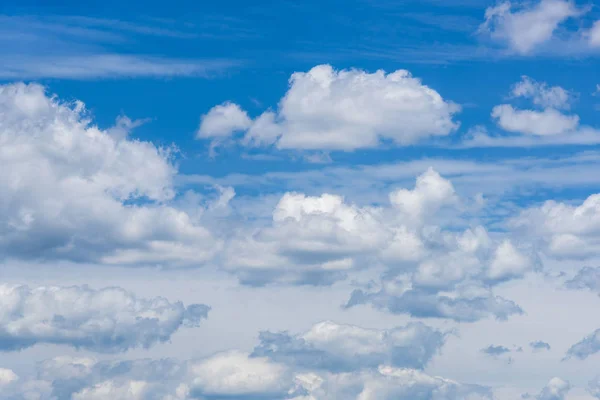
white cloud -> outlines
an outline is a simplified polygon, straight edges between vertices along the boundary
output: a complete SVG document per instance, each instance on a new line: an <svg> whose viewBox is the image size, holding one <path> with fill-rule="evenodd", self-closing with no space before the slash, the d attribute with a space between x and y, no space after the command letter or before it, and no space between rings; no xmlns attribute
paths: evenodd
<svg viewBox="0 0 600 400"><path fill-rule="evenodd" d="M19 378L12 370L4 368L0 368L0 387L5 386L14 382L18 380Z"/></svg>
<svg viewBox="0 0 600 400"><path fill-rule="evenodd" d="M569 383L565 381L560 378L555 377L550 380L547 386L542 389L542 390L536 397L537 400L564 400L571 387Z"/></svg>
<svg viewBox="0 0 600 400"><path fill-rule="evenodd" d="M118 288L95 290L85 287L40 287L32 289L26 286L16 286L0 285L0 350L6 351L19 350L39 344L53 344L66 345L101 352L116 352L139 347L147 348L155 344L169 340L172 334L184 324L195 326L208 314L209 306L197 304L186 307L180 302L172 303L163 298L139 299L130 293Z"/></svg>
<svg viewBox="0 0 600 400"><path fill-rule="evenodd" d="M600 21L596 21L593 26L589 31L588 33L589 43L592 47L600 47Z"/></svg>
<svg viewBox="0 0 600 400"><path fill-rule="evenodd" d="M539 207L535 207L522 211L520 215L511 220L510 224L513 228L522 230L524 234L535 237L542 242L545 251L549 256L582 259L595 254L600 243L600 194L593 194L579 205L573 205L549 200Z"/></svg>
<svg viewBox="0 0 600 400"><path fill-rule="evenodd" d="M240 131L245 131L251 126L252 122L245 111L235 104L227 102L214 107L206 114L202 116L201 123L197 133L198 138L225 138L230 136L234 133Z"/></svg>
<svg viewBox="0 0 600 400"><path fill-rule="evenodd" d="M575 115L566 115L552 108L545 109L541 111L531 110L517 110L510 105L504 104L494 107L492 112L492 116L497 122L500 127L506 131L531 135L544 136L566 134L575 131L579 123L579 117Z"/></svg>
<svg viewBox="0 0 600 400"><path fill-rule="evenodd" d="M446 334L420 323L413 323L406 326L385 330L367 329L356 326L342 325L329 321L325 321L315 325L308 331L298 335L291 335L286 332L275 333L263 331L260 335L260 345L254 349L253 355L267 357L275 361L310 369L321 369L333 372L346 372L369 368L375 368L383 363L398 367L422 369L440 349L445 342Z"/></svg>
<svg viewBox="0 0 600 400"><path fill-rule="evenodd" d="M2 141L0 154L0 206L0 247L4 257L43 259L60 259L124 264L147 263L167 263L171 265L201 264L213 256L219 245L208 230L188 214L168 205L175 196L173 181L176 171L170 160L171 149L156 147L150 143L126 137L127 127L136 123L119 121L117 129L102 130L91 124L82 102L64 103L55 96L46 95L44 88L38 85L17 83L0 87L0 137Z"/></svg>
<svg viewBox="0 0 600 400"><path fill-rule="evenodd" d="M582 10L578 9L574 1L568 0L542 0L536 3L520 4L517 9L513 11L513 4L509 1L505 1L495 6L488 8L485 13L485 21L480 28L480 32L487 34L494 40L505 43L510 50L523 55L535 52L537 48L550 41L561 24L570 18L577 17L582 14Z"/></svg>
<svg viewBox="0 0 600 400"><path fill-rule="evenodd" d="M116 400L142 400L147 397L148 383L141 381L128 381L122 384L118 385L111 381L107 381L96 384L92 387L85 388L78 392L73 394L72 399L75 400L100 400L109 398Z"/></svg>
<svg viewBox="0 0 600 400"><path fill-rule="evenodd" d="M351 151L356 149L378 147L383 141L390 141L397 145L408 145L433 136L447 136L459 127L452 117L461 109L457 105L446 101L434 90L424 85L404 69L387 74L382 69L372 74L361 70L334 70L330 65L319 65L306 72L296 72L291 76L289 90L280 101L277 112L267 111L255 120L242 141L246 145L274 145L281 149L322 150L336 150Z"/></svg>
<svg viewBox="0 0 600 400"><path fill-rule="evenodd" d="M543 82L538 82L526 76L523 76L521 81L513 86L512 91L512 96L517 97L531 98L534 104L546 108L550 107L557 109L568 109L573 96L570 92L559 86L549 87L547 83Z"/></svg>
<svg viewBox="0 0 600 400"><path fill-rule="evenodd" d="M452 380L430 376L419 370L395 368L383 365L378 367L347 373L332 373L298 369L260 357L252 357L239 351L229 351L203 359L180 362L169 360L154 361L150 360L90 362L84 369L76 369L81 361L64 359L58 363L50 360L38 366L38 374L0 387L0 396L18 400L33 399L70 398L81 400L107 398L149 400L181 400L195 398L210 400L233 398L240 400L283 400L347 399L366 400L392 399L399 400L465 400L489 400L493 399L491 389L482 386L462 384Z"/></svg>
<svg viewBox="0 0 600 400"><path fill-rule="evenodd" d="M266 358L260 357L250 357L246 354L235 351L222 353L196 363L192 363L190 367L193 378L191 385L191 392L194 397L207 398L236 398L243 399L247 398L276 399L284 397L288 392L293 381L293 375L286 365L272 362Z"/></svg>

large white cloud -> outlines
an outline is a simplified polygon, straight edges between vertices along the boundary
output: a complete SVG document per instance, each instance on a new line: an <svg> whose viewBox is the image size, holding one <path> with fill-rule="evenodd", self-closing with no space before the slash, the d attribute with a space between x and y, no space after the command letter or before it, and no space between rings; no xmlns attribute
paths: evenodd
<svg viewBox="0 0 600 400"><path fill-rule="evenodd" d="M168 205L174 197L173 178L176 172L170 160L170 150L156 147L150 143L127 138L127 130L135 123L123 118L114 129L104 130L92 125L82 102L66 103L46 94L44 88L35 84L17 84L0 86L0 163L3 167L0 171L0 251L4 257L43 259L61 259L123 264L140 263L199 264L210 258L220 245L205 227L189 215Z"/></svg>
<svg viewBox="0 0 600 400"><path fill-rule="evenodd" d="M335 70L329 65L319 65L306 72L296 72L291 76L289 90L280 101L276 112L268 111L255 119L250 127L243 111L236 105L230 103L215 107L207 113L200 131L202 137L221 135L246 127L248 130L242 142L247 145L274 145L281 149L326 150L351 150L376 147L387 140L397 145L407 145L432 136L445 136L456 130L459 125L452 118L460 109L456 104L446 101L434 90L424 85L404 69L387 74L382 70L372 73L356 69L346 70ZM206 125L214 125L218 115L219 127L227 126L227 129L214 129L215 133L211 136Z"/></svg>
<svg viewBox="0 0 600 400"><path fill-rule="evenodd" d="M172 303L161 297L146 299L140 298L120 288L110 288L95 290L84 286L60 287L36 287L0 285L0 351L19 350L39 344L53 344L66 345L101 352L116 352L139 347L147 348L157 343L168 341L172 335L183 325L195 326L206 317L210 308L206 305L196 304L186 307L180 302Z"/></svg>
<svg viewBox="0 0 600 400"><path fill-rule="evenodd" d="M376 367L382 364L388 364L396 367L423 368L439 350L445 341L446 333L437 330L420 323L413 323L403 327L386 330L367 329L349 325L340 325L328 320L315 325L308 331L298 335L291 335L286 332L275 333L263 331L260 335L260 345L255 348L253 354L268 357L276 361L311 369L322 369L334 372L345 372Z"/></svg>

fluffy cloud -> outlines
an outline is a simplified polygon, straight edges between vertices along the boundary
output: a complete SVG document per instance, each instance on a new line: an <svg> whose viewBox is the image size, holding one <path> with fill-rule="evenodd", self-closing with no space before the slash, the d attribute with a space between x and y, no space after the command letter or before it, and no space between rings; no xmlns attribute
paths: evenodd
<svg viewBox="0 0 600 400"><path fill-rule="evenodd" d="M256 285L277 282L304 284L329 284L336 280L345 278L347 272L372 265L385 265L395 274L411 275L415 289L424 289L425 292L451 290L464 281L474 280L491 284L520 277L533 267L531 255L507 240L493 240L482 226L460 232L443 230L441 211L456 212L460 202L451 183L431 169L418 177L414 189L399 189L390 193L388 206L360 206L346 203L341 196L326 194L314 198L298 193L289 193L283 196L275 208L271 225L251 231L242 231L229 242L224 254L224 267L239 276L243 282Z"/></svg>
<svg viewBox="0 0 600 400"><path fill-rule="evenodd" d="M341 325L328 321L314 325L309 331L299 335L291 335L286 332L277 333L265 332L260 333L260 345L254 349L253 355L257 356L268 357L275 361L310 369L322 369L334 372L348 372L368 368L375 368L379 365L386 364L397 367L422 369L439 350L444 343L446 334L420 323L413 323L406 326L387 330L367 329L355 326Z"/></svg>
<svg viewBox="0 0 600 400"><path fill-rule="evenodd" d="M573 95L570 92L559 86L550 87L546 82L538 82L526 76L523 76L521 81L513 86L512 92L512 96L517 97L531 98L535 105L545 108L551 107L557 109L568 109Z"/></svg>
<svg viewBox="0 0 600 400"><path fill-rule="evenodd" d="M245 111L242 110L238 105L231 103L224 103L224 104L213 107L206 115L202 116L201 123L197 133L197 138L217 138L228 137L238 131L245 131L251 126L252 122Z"/></svg>
<svg viewBox="0 0 600 400"><path fill-rule="evenodd" d="M0 151L0 236L0 251L5 257L66 260L126 264L144 263L199 264L211 257L220 245L210 232L189 215L168 205L175 195L172 181L176 171L170 161L170 150L156 147L150 143L127 138L127 130L136 124L122 118L115 129L104 130L92 125L81 102L63 103L55 96L46 95L44 88L38 85L13 84L0 87L0 140L2 144Z"/></svg>
<svg viewBox="0 0 600 400"><path fill-rule="evenodd" d="M443 378L430 376L418 370L404 369L382 366L376 371L330 375L323 379L317 380L313 377L311 389L306 391L308 395L294 399L314 400L318 399L331 400L343 398L361 400L456 400L490 400L494 397L488 388L474 385L467 385Z"/></svg>
<svg viewBox="0 0 600 400"><path fill-rule="evenodd" d="M487 9L485 13L485 22L480 26L480 31L488 35L494 40L505 43L510 50L520 54L530 54L537 48L550 40L561 23L570 18L577 17L582 13L571 0L542 0L535 4L519 5L515 11L510 1L505 1Z"/></svg>
<svg viewBox="0 0 600 400"><path fill-rule="evenodd" d="M546 387L544 387L540 393L536 396L536 400L564 400L571 387L569 383L559 378L555 377L550 380Z"/></svg>
<svg viewBox="0 0 600 400"><path fill-rule="evenodd" d="M579 124L579 117L575 115L566 115L554 109L546 109L542 111L530 110L519 110L514 108L510 105L505 104L494 107L492 115L500 127L506 131L540 136L565 134L575 130Z"/></svg>
<svg viewBox="0 0 600 400"><path fill-rule="evenodd" d="M197 363L193 363L190 367L193 378L191 385L191 396L209 400L226 398L249 399L280 399L285 397L290 390L293 380L293 374L286 365L271 362L269 359L260 357L250 357L246 354L238 352L230 352L217 355Z"/></svg>
<svg viewBox="0 0 600 400"><path fill-rule="evenodd" d="M438 377L433 377L417 370L381 366L375 369L336 374L294 370L288 366L272 362L265 358L250 357L243 353L232 351L200 360L180 362L172 360L147 360L112 362L108 361L99 362L89 359L74 359L63 357L41 363L36 376L13 381L0 387L0 395L17 400L34 398L42 400L70 398L80 400L87 400L105 398L151 400L181 400L195 398L206 400L228 399L249 400L261 399L314 400L354 399L359 400L439 400L489 400L493 398L490 389L474 385L469 385Z"/></svg>
<svg viewBox="0 0 600 400"><path fill-rule="evenodd" d="M552 201L547 201L540 207L536 207L525 210L509 223L513 228L522 230L524 234L533 235L540 240L547 254L556 257L573 258L582 259L597 254L598 245L600 245L600 194L593 194L579 205L574 205ZM593 280L593 271L582 271L585 275L579 276L571 285L583 284L583 280L589 281L590 276Z"/></svg>
<svg viewBox="0 0 600 400"><path fill-rule="evenodd" d="M376 147L387 140L401 146L415 143L430 136L445 136L456 130L459 125L452 118L461 108L443 99L436 91L424 85L404 69L387 74L382 70L372 73L354 69L337 71L328 65L319 65L306 72L296 72L291 76L289 90L281 100L277 112L267 111L253 121L249 128L245 114L238 106L230 103L213 108L205 117L214 116L225 129L218 129L219 136L246 128L247 132L242 142L247 145L273 145L281 149L326 150L338 150L349 151L361 148ZM201 137L212 136L201 125Z"/></svg>
<svg viewBox="0 0 600 400"><path fill-rule="evenodd" d="M101 352L116 352L138 347L149 347L156 343L168 341L173 333L179 329L183 324L195 326L206 317L210 308L204 305L197 304L186 307L180 302L172 303L163 298L141 299L126 291L118 288L110 288L95 290L85 287L40 287L32 289L26 286L14 286L0 285L0 349L5 351L18 350L40 344L53 344L66 345Z"/></svg>

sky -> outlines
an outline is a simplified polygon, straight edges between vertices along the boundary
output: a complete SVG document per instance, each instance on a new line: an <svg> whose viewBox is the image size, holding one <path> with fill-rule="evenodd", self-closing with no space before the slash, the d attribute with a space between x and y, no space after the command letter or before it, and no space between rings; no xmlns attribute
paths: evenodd
<svg viewBox="0 0 600 400"><path fill-rule="evenodd" d="M576 0L408 0L160 2L4 0L0 8L0 399L21 400L187 400L600 400L600 7L592 1Z"/></svg>

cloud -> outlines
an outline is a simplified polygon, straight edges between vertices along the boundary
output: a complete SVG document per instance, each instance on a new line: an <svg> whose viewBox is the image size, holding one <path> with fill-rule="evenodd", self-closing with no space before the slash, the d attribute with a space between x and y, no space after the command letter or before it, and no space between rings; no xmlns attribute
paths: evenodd
<svg viewBox="0 0 600 400"><path fill-rule="evenodd" d="M253 399L278 399L284 397L288 392L293 381L293 376L291 372L285 365L274 363L265 358L255 357L250 357L246 354L238 352L228 352L219 354L197 363L193 363L190 367L193 378L191 386L191 397L204 398L208 400L226 398Z"/></svg>
<svg viewBox="0 0 600 400"><path fill-rule="evenodd" d="M512 97L518 97L531 98L534 104L543 108L566 109L570 108L570 104L573 96L570 92L559 86L549 87L547 83L543 82L538 82L526 76L523 76L521 81L513 86L512 91Z"/></svg>
<svg viewBox="0 0 600 400"><path fill-rule="evenodd" d="M164 39L182 39L194 37L193 33L173 30L165 27L155 21L149 25L145 25L116 20L75 16L10 16L0 15L0 52L3 62L0 66L0 80L43 79L49 78L86 80L93 79L153 78L184 76L193 77L210 77L238 64L234 61L223 59L196 59L172 58L159 55L137 53L128 42L138 42L142 35L160 37ZM120 50L126 47L126 51Z"/></svg>
<svg viewBox="0 0 600 400"><path fill-rule="evenodd" d="M510 105L504 104L494 107L492 112L492 116L497 122L500 127L506 131L539 136L556 135L566 134L575 130L579 124L579 117L575 115L566 115L556 110L550 108L542 111L528 110L517 110Z"/></svg>
<svg viewBox="0 0 600 400"><path fill-rule="evenodd" d="M502 43L509 49L517 54L526 55L534 52L541 46L550 41L561 24L567 20L581 15L584 11L577 8L575 2L568 0L542 0L536 3L519 4L516 10L513 9L513 4L509 1L502 2L495 6L487 8L485 14L485 21L480 27L479 31L487 35L493 40Z"/></svg>
<svg viewBox="0 0 600 400"><path fill-rule="evenodd" d="M404 69L387 74L382 70L372 73L356 69L346 70L335 70L329 65L319 65L306 72L296 72L291 76L289 90L280 101L277 112L267 111L255 119L242 141L245 145L262 146L274 145L280 149L313 150L334 150L351 151L356 149L377 147L384 142L390 142L398 146L409 145L433 136L447 136L459 127L452 117L461 109L456 104L446 101L434 90L424 85ZM207 114L215 113L216 107Z"/></svg>
<svg viewBox="0 0 600 400"><path fill-rule="evenodd" d="M101 361L61 357L39 364L36 376L23 378L0 387L0 396L18 400L32 398L58 398L89 399L106 398L150 400L159 399L180 400L196 398L206 400L228 399L233 398L240 400L273 399L302 400L315 399L332 400L336 399L387 400L433 400L437 399L454 400L489 400L493 398L491 390L481 386L464 384L444 378L430 376L418 370L395 368L387 366L347 373L318 373L308 370L295 370L289 366L272 362L265 358L255 357L236 351L230 351L199 360L179 362L173 360Z"/></svg>
<svg viewBox="0 0 600 400"><path fill-rule="evenodd" d="M487 354L485 355L494 356L500 356L511 352L511 350L503 346L497 346L491 345L481 350L481 352Z"/></svg>
<svg viewBox="0 0 600 400"><path fill-rule="evenodd" d="M600 267L584 267L580 270L579 270L575 277L565 283L565 287L576 290L582 290L586 289L600 294Z"/></svg>
<svg viewBox="0 0 600 400"><path fill-rule="evenodd" d="M576 358L580 360L584 360L600 351L600 328L594 332L575 344L570 347L567 352L566 357L567 359L572 358Z"/></svg>
<svg viewBox="0 0 600 400"><path fill-rule="evenodd" d="M471 129L458 147L468 148L475 147L521 147L563 145L569 144L576 145L592 145L600 143L600 131L594 128L586 126L580 126L580 119L578 115L564 113L563 111L569 109L574 95L562 87L556 86L550 87L547 83L535 81L528 77L524 76L521 81L513 86L511 92L511 98L523 98L530 99L533 104L534 109L520 109L508 104L502 104L494 107L491 114L492 118L500 128L509 134L490 135L485 127L477 126Z"/></svg>
<svg viewBox="0 0 600 400"><path fill-rule="evenodd" d="M482 226L460 232L443 230L444 213L456 215L459 202L452 185L431 168L417 178L414 189L399 189L390 193L388 206L360 206L346 202L342 196L326 194L316 197L298 193L287 193L280 199L273 212L271 225L257 229L242 230L226 245L222 267L238 276L243 283L257 285L272 283L327 285L346 277L347 273L374 265L385 265L393 275L410 275L413 287L429 292L455 289L457 285L472 279L486 285L521 277L535 266L528 250L515 247L509 240L494 241Z"/></svg>
<svg viewBox="0 0 600 400"><path fill-rule="evenodd" d="M219 243L198 219L169 205L174 199L176 192L172 182L177 170L171 162L173 148L158 148L151 143L127 138L128 129L136 123L120 119L116 128L103 130L92 124L82 102L66 103L46 94L42 85L17 83L0 87L0 112L3 116L0 132L2 139L0 182L0 247L3 257L24 259L59 260L113 264L138 264L199 265L210 259L219 248Z"/></svg>
<svg viewBox="0 0 600 400"><path fill-rule="evenodd" d="M536 396L536 400L564 400L567 394L571 388L570 383L559 378L555 377L550 380L546 387L544 387L540 393Z"/></svg>
<svg viewBox="0 0 600 400"><path fill-rule="evenodd" d="M589 382L588 387L588 393L589 393L596 398L600 398L600 375Z"/></svg>
<svg viewBox="0 0 600 400"><path fill-rule="evenodd" d="M245 131L251 126L252 122L245 111L242 110L238 105L231 103L226 103L214 107L206 114L202 116L201 123L197 133L197 138L219 138L228 137L238 131Z"/></svg>
<svg viewBox="0 0 600 400"><path fill-rule="evenodd" d="M171 303L163 298L141 299L120 288L110 288L95 290L85 286L59 287L36 287L0 285L0 350L5 351L21 350L39 344L52 344L65 345L100 352L118 352L140 347L147 348L157 343L166 342L183 325L195 326L203 319L207 317L210 307L200 304L196 304L185 307L181 302Z"/></svg>
<svg viewBox="0 0 600 400"><path fill-rule="evenodd" d="M534 207L524 210L509 222L510 226L526 235L534 235L541 243L545 252L550 256L562 258L584 259L597 253L597 249L600 242L600 194L593 194L578 205L574 205L552 201L546 201L541 207ZM592 271L588 270L574 280L572 285L577 285L593 276Z"/></svg>
<svg viewBox="0 0 600 400"><path fill-rule="evenodd" d="M111 54L102 54L53 56L11 55L3 57L3 62L0 68L0 79L9 80L26 79L26 80L47 78L85 80L91 79L146 78L173 77L179 76L190 77L208 77L236 65L231 61L224 60L172 59L149 55L141 55Z"/></svg>
<svg viewBox="0 0 600 400"><path fill-rule="evenodd" d="M534 341L529 344L531 348L535 351L541 351L545 350L549 351L551 348L550 344L547 343L542 341Z"/></svg>
<svg viewBox="0 0 600 400"><path fill-rule="evenodd" d="M446 295L421 289L412 289L407 285L397 281L382 284L381 290L368 292L361 290L355 290L346 304L347 308L363 304L369 304L378 309L385 310L394 314L409 314L414 317L421 318L436 318L449 319L461 322L475 322L489 317L493 317L499 320L506 320L510 316L523 314L523 310L514 302L495 295L490 291L480 287L470 287L465 290L458 288L450 295Z"/></svg>
<svg viewBox="0 0 600 400"><path fill-rule="evenodd" d="M445 341L446 334L420 323L412 323L403 327L386 330L367 329L349 325L340 325L330 321L317 323L308 331L298 335L291 335L286 332L274 333L266 331L260 334L260 344L254 349L253 356L267 357L275 361L308 369L326 370L332 372L349 372L369 368L375 368L379 365L385 364L395 367L422 369L440 349Z"/></svg>

